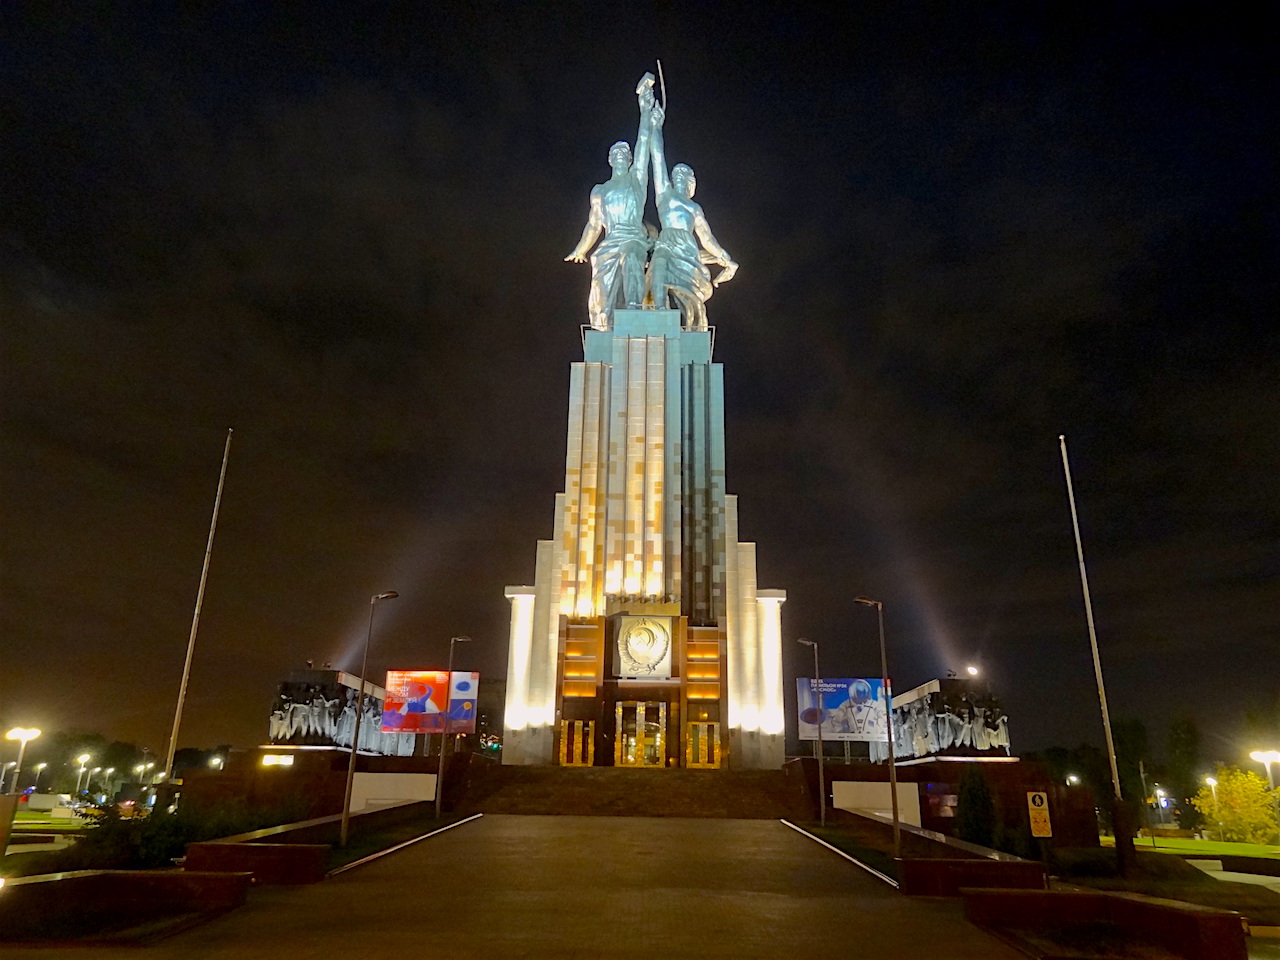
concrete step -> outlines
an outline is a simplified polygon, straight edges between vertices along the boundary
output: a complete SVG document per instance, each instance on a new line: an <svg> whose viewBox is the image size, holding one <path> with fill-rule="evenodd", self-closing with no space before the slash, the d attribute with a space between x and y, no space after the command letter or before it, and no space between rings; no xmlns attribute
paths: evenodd
<svg viewBox="0 0 1280 960"><path fill-rule="evenodd" d="M609 767L507 766L473 764L468 773L466 789L456 808L459 813L548 814L610 816L709 817L744 819L808 819L805 793L799 780L790 780L782 770L760 771L613 768Z"/></svg>

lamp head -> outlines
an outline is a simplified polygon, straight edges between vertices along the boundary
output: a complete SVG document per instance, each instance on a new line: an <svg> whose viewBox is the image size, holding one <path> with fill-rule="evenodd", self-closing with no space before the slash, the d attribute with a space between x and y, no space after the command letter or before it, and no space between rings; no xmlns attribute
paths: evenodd
<svg viewBox="0 0 1280 960"><path fill-rule="evenodd" d="M12 740L19 740L25 743L30 740L38 737L41 733L40 729L15 727L7 732L6 738Z"/></svg>
<svg viewBox="0 0 1280 960"><path fill-rule="evenodd" d="M400 595L394 591L389 591L373 596L371 599L371 603L380 600L396 599Z"/></svg>
<svg viewBox="0 0 1280 960"><path fill-rule="evenodd" d="M810 646L816 646L816 642L803 638L798 638L797 641L800 644Z"/></svg>
<svg viewBox="0 0 1280 960"><path fill-rule="evenodd" d="M458 642L471 642L472 638L468 636L463 635L461 636L451 637L450 641L451 643Z"/></svg>
<svg viewBox="0 0 1280 960"><path fill-rule="evenodd" d="M881 602L864 596L860 596L853 599L855 603L871 606L880 606Z"/></svg>
<svg viewBox="0 0 1280 960"><path fill-rule="evenodd" d="M83 766L92 759L91 755L87 754L83 754L76 758L77 762Z"/></svg>
<svg viewBox="0 0 1280 960"><path fill-rule="evenodd" d="M1204 782L1211 787L1216 787L1218 783L1217 779L1211 776L1209 776L1204 778Z"/></svg>
<svg viewBox="0 0 1280 960"><path fill-rule="evenodd" d="M981 670L975 665L969 665L965 668L969 676L974 677L978 676Z"/></svg>

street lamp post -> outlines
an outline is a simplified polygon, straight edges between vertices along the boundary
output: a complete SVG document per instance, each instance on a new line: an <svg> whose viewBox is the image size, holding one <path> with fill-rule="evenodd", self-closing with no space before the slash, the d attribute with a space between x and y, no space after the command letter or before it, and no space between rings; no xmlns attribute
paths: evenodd
<svg viewBox="0 0 1280 960"><path fill-rule="evenodd" d="M356 715L346 780L340 834L340 846L346 847L348 839L351 801L362 714L363 714L365 677L374 619L374 613L377 601L397 598L399 594L393 590L372 596L370 603L370 615L359 680L360 687L356 699Z"/></svg>
<svg viewBox="0 0 1280 960"><path fill-rule="evenodd" d="M1272 795L1273 809L1273 814L1277 822L1280 827L1280 800L1277 796L1275 775L1273 769L1273 764L1280 763L1280 751L1270 750L1272 751L1253 751L1249 756L1254 760L1265 765L1267 772Z"/></svg>
<svg viewBox="0 0 1280 960"><path fill-rule="evenodd" d="M40 736L40 729L16 727L8 731L6 735L7 739L20 741L19 751L9 792L15 792L22 767L26 746L29 741Z"/></svg>
<svg viewBox="0 0 1280 960"><path fill-rule="evenodd" d="M0 768L0 793L13 792L12 790L5 791L5 785L8 780L8 774L9 770L17 765L15 761L9 761Z"/></svg>
<svg viewBox="0 0 1280 960"><path fill-rule="evenodd" d="M1216 789L1218 782L1216 778L1209 776L1204 781L1211 789L1214 813L1214 819L1219 827L1219 841L1223 840L1222 831L1222 824L1219 816L1218 799Z"/></svg>
<svg viewBox="0 0 1280 960"><path fill-rule="evenodd" d="M887 655L883 619L883 602L860 596L854 599L856 603L875 607L878 615L879 642L882 672L882 693L885 704L886 742L887 742L893 825L894 851L895 860L901 858L901 834L893 730L893 715L891 691L891 682L887 666Z"/></svg>
<svg viewBox="0 0 1280 960"><path fill-rule="evenodd" d="M86 771L87 763L93 758L88 754L83 754L76 758L76 762L80 764L79 772L77 777L76 788L76 792L78 795L81 791L81 783Z"/></svg>
<svg viewBox="0 0 1280 960"><path fill-rule="evenodd" d="M822 734L822 701L821 678L818 653L819 647L816 641L800 638L798 643L812 647L814 658L814 687L817 697L817 719L816 717L818 756L819 801L820 823L825 828L826 789L825 784L824 759L825 750Z"/></svg>
<svg viewBox="0 0 1280 960"><path fill-rule="evenodd" d="M34 792L38 792L40 779L43 771L47 766L47 762L42 762L35 765L36 776L34 786Z"/></svg>
<svg viewBox="0 0 1280 960"><path fill-rule="evenodd" d="M437 779L435 791L435 816L438 821L442 810L442 800L446 761L446 745L448 734L449 719L448 710L448 702L446 699L446 708L444 722L444 729L441 735L440 754L437 766ZM452 691L452 669L454 654L454 645L458 642L470 642L471 638L467 636L450 637L449 653L447 664L447 678L446 682L449 686L449 695Z"/></svg>

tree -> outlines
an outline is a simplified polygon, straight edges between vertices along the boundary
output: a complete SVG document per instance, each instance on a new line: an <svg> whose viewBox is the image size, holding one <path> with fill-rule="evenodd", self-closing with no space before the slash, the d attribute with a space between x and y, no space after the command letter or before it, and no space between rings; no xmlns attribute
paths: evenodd
<svg viewBox="0 0 1280 960"><path fill-rule="evenodd" d="M1197 829L1201 824L1201 815L1188 800L1197 792L1197 772L1199 765L1199 731L1194 719L1190 714L1181 714L1171 721L1167 736L1168 758L1168 780L1178 808L1179 826L1184 829Z"/></svg>
<svg viewBox="0 0 1280 960"><path fill-rule="evenodd" d="M1193 805L1204 816L1212 835L1228 841L1256 843L1274 843L1277 839L1277 825L1273 794L1266 779L1251 771L1243 771L1236 767L1219 766L1216 773L1217 787L1203 786L1192 800Z"/></svg>
<svg viewBox="0 0 1280 960"><path fill-rule="evenodd" d="M996 820L994 799L980 764L969 764L964 774L958 791L956 832L959 839L989 847L994 839Z"/></svg>
<svg viewBox="0 0 1280 960"><path fill-rule="evenodd" d="M1145 726L1138 718L1122 717L1114 720L1112 724L1113 738L1122 792L1127 800L1134 801L1145 797L1141 771L1141 765L1151 768L1148 734Z"/></svg>

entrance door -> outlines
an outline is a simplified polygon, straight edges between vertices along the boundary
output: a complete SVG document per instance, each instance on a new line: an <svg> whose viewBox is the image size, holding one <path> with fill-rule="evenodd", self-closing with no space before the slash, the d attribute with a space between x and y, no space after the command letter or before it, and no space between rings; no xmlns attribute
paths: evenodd
<svg viewBox="0 0 1280 960"><path fill-rule="evenodd" d="M665 766L667 707L666 702L623 701L616 703L615 766L654 767L660 768Z"/></svg>
<svg viewBox="0 0 1280 960"><path fill-rule="evenodd" d="M561 765L593 766L594 762L594 739L595 721L571 720L561 720L559 751L559 760Z"/></svg>
<svg viewBox="0 0 1280 960"><path fill-rule="evenodd" d="M686 724L685 747L685 767L690 768L719 768L721 764L719 722L690 722Z"/></svg>

